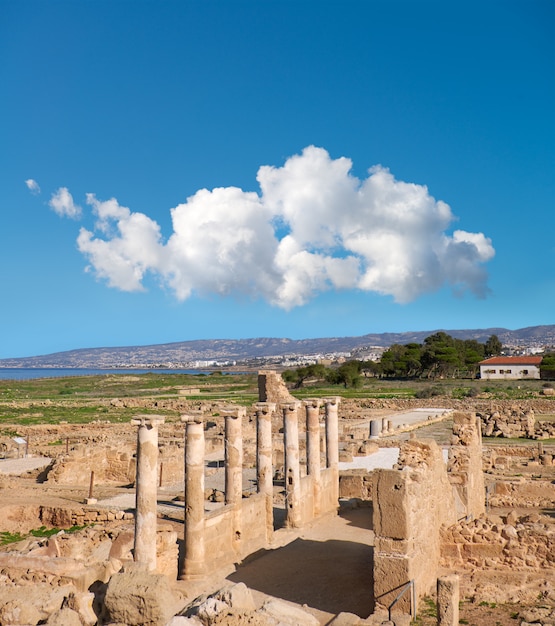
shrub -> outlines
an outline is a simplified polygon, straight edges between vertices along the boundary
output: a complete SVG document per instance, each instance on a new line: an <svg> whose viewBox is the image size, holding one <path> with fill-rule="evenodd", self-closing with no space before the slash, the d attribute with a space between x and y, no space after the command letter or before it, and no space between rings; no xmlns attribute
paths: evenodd
<svg viewBox="0 0 555 626"><path fill-rule="evenodd" d="M442 389L436 386L428 386L423 388L415 393L415 397L420 399L424 399L442 395Z"/></svg>

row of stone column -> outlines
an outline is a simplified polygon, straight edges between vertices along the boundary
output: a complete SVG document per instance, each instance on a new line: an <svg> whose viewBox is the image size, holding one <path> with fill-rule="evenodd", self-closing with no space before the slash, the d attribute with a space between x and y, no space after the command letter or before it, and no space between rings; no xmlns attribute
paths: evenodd
<svg viewBox="0 0 555 626"><path fill-rule="evenodd" d="M302 524L300 470L298 412L301 402L287 403L282 407L284 424L284 471L286 506L286 525L290 527L298 527ZM303 402L306 410L306 438L307 474L311 477L313 489L314 516L320 514L321 508L320 445L320 426L319 421L321 400L307 400ZM323 400L325 408L326 466L335 474L332 481L334 492L332 496L335 502L338 498L338 412L339 398L334 398Z"/></svg>
<svg viewBox="0 0 555 626"><path fill-rule="evenodd" d="M375 419L370 421L370 439L376 439L383 435L391 434L394 430L392 421L386 418L379 419Z"/></svg>
<svg viewBox="0 0 555 626"><path fill-rule="evenodd" d="M204 575L205 550L204 545L204 480L205 458L204 423L201 416L181 416L185 425L184 546L184 559L180 578L194 579ZM165 421L161 416L139 416L131 422L138 426L134 559L153 571L156 567L157 472L158 450L158 426ZM286 525L297 528L301 523L301 499L298 412L301 402L295 402L282 405L284 432L286 515ZM242 498L242 472L243 468L242 423L247 409L240 407L225 413L225 501L227 505L238 505ZM272 431L272 416L276 409L275 403L256 403L257 443L257 492L268 495L270 503L273 496ZM307 474L312 477L315 516L320 513L321 486L320 475L320 426L319 419L321 400L304 401L306 412L306 428ZM332 484L334 491L331 497L336 501L338 497L338 413L339 397L323 400L325 408L326 466L333 472ZM234 517L234 541L241 542L241 515L238 509Z"/></svg>

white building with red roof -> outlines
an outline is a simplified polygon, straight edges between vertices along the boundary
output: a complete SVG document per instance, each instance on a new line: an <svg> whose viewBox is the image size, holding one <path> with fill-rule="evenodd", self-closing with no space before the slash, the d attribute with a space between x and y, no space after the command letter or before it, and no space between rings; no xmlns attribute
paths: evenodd
<svg viewBox="0 0 555 626"><path fill-rule="evenodd" d="M480 378L490 380L521 379L540 379L540 367L543 356L500 356L488 358L480 362Z"/></svg>

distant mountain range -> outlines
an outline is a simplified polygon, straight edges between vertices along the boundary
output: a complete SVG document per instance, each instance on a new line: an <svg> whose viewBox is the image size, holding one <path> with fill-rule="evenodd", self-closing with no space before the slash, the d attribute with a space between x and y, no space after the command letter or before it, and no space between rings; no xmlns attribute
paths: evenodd
<svg viewBox="0 0 555 626"><path fill-rule="evenodd" d="M371 334L355 337L341 337L295 340L283 338L270 338L197 340L145 346L94 348L85 348L46 355L22 358L0 359L0 368L89 368L144 367L198 367L198 362L207 361L247 363L251 361L270 361L272 357L315 355L330 355L336 353L352 353L363 352L373 347L388 347L393 344L422 343L426 337L440 330L411 332ZM504 346L536 348L555 345L555 325L545 325L512 330L497 328L466 330L444 330L447 334L460 339L474 339L483 343L493 334L497 335Z"/></svg>

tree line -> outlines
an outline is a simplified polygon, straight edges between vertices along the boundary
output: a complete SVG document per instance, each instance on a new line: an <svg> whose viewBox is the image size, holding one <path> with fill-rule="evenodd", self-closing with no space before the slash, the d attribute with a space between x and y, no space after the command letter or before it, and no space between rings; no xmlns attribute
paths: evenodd
<svg viewBox="0 0 555 626"><path fill-rule="evenodd" d="M455 338L441 331L427 337L423 343L394 344L384 352L380 362L368 360L349 360L337 367L327 367L321 364L309 365L292 370L285 370L282 375L283 379L297 388L301 387L307 379L315 379L323 380L331 384L342 384L346 387L359 387L364 377L403 378L474 378L479 370L479 362L489 357L499 355L502 349L502 343L496 335L491 335L485 343L481 343L476 340L464 340Z"/></svg>

